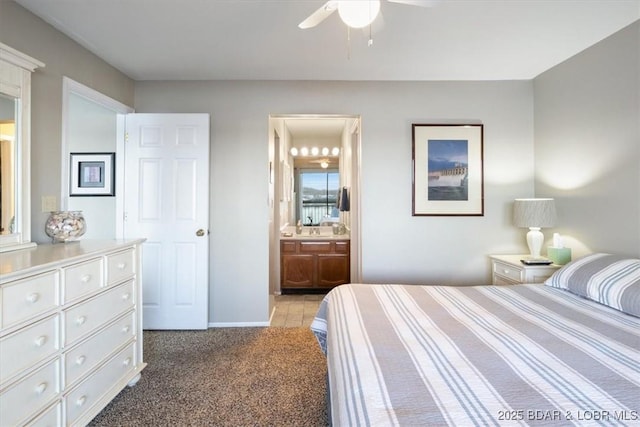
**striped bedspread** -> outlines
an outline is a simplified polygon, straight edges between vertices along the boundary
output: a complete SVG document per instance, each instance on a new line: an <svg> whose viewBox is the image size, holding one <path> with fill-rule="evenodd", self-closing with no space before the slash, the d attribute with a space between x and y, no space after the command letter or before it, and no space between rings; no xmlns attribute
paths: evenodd
<svg viewBox="0 0 640 427"><path fill-rule="evenodd" d="M353 284L335 287L324 299L311 327L327 357L332 421L334 426L441 425L640 425L640 319L549 286L537 285L463 287Z"/></svg>

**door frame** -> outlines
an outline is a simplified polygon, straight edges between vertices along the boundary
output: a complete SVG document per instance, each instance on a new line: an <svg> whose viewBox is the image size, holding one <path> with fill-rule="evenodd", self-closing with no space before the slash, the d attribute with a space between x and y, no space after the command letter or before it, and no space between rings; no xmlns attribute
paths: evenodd
<svg viewBox="0 0 640 427"><path fill-rule="evenodd" d="M269 118L268 134L269 172L269 219L268 223L269 231L269 284L270 312L273 313L273 294L280 294L280 254L279 239L280 233L279 184L281 175L279 154L280 146L283 142L283 135L282 128L278 125L288 119L300 118L307 119L318 119L335 118L348 120L354 124L347 130L352 138L350 142L352 152L350 181L351 185L350 202L351 250L350 254L351 262L351 282L356 283L362 281L361 226L361 169L362 119L360 115L335 114L271 114Z"/></svg>

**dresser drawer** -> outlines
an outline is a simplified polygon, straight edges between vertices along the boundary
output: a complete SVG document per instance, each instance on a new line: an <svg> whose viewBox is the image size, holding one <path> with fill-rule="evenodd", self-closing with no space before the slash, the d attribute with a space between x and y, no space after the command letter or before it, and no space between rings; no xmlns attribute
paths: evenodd
<svg viewBox="0 0 640 427"><path fill-rule="evenodd" d="M131 281L107 291L89 300L64 311L65 327L65 337L64 341L66 346L71 344L80 338L87 335L100 326L117 317L121 314L134 307L134 303L133 282Z"/></svg>
<svg viewBox="0 0 640 427"><path fill-rule="evenodd" d="M134 361L134 347L133 343L120 352L66 396L65 401L67 420L67 425L72 424L96 403L100 400L103 395L121 379L135 368Z"/></svg>
<svg viewBox="0 0 640 427"><path fill-rule="evenodd" d="M57 426L62 425L61 420L62 404L58 402L32 421L26 426L31 427L46 427Z"/></svg>
<svg viewBox="0 0 640 427"><path fill-rule="evenodd" d="M8 379L54 354L59 350L59 319L57 315L41 321L5 337L0 340L0 383L4 383Z"/></svg>
<svg viewBox="0 0 640 427"><path fill-rule="evenodd" d="M27 421L33 416L48 405L50 405L60 392L61 386L59 381L60 375L60 363L59 358L55 360L36 371L8 389L0 395L0 425L5 426L10 426L21 425Z"/></svg>
<svg viewBox="0 0 640 427"><path fill-rule="evenodd" d="M78 379L101 363L108 355L134 337L134 313L131 312L118 320L67 353L65 357L65 363L66 385L69 386L78 380Z"/></svg>
<svg viewBox="0 0 640 427"><path fill-rule="evenodd" d="M118 253L109 255L106 257L107 261L107 287L127 279L134 275L135 267L135 250L128 250Z"/></svg>
<svg viewBox="0 0 640 427"><path fill-rule="evenodd" d="M523 277L522 278L523 269L515 267L511 265L497 261L494 261L493 266L494 274L501 276L516 282L517 283L522 283Z"/></svg>
<svg viewBox="0 0 640 427"><path fill-rule="evenodd" d="M63 280L64 302L67 303L84 295L97 291L104 286L103 271L103 264L102 257L94 260L63 269Z"/></svg>
<svg viewBox="0 0 640 427"><path fill-rule="evenodd" d="M3 329L7 327L51 310L59 306L59 273L55 271L51 271L43 274L16 281L2 287L2 308L1 312Z"/></svg>

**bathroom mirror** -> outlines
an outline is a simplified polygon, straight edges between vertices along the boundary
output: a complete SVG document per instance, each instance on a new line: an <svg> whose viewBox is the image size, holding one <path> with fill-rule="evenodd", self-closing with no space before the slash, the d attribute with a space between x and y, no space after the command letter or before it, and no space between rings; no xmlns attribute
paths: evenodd
<svg viewBox="0 0 640 427"><path fill-rule="evenodd" d="M31 74L36 68L43 67L44 64L0 42L0 252L28 248L36 245L31 240L30 179L30 128Z"/></svg>

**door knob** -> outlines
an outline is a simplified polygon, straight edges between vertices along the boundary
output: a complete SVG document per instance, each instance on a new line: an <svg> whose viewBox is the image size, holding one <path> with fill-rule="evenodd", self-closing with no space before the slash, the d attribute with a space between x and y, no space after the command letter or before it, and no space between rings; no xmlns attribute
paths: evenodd
<svg viewBox="0 0 640 427"><path fill-rule="evenodd" d="M201 237L205 235L206 233L204 229L198 229L196 232L196 236Z"/></svg>

